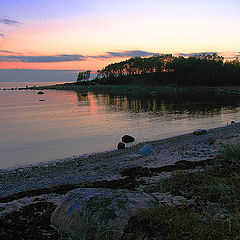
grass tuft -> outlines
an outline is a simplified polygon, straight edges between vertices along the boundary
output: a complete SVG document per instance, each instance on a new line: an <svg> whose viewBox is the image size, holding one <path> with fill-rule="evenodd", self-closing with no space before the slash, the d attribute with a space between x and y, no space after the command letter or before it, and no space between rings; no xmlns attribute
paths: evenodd
<svg viewBox="0 0 240 240"><path fill-rule="evenodd" d="M130 224L132 229L126 237L127 240L133 239L130 233L132 231L137 231L138 236L151 232L146 230L143 226L147 226L154 232L154 226L159 226L154 235L158 237L153 239L240 239L240 148L240 144L238 145L228 145L224 146L217 160L200 171L179 171L174 174L170 178L162 179L150 185L142 187L142 191L149 193L157 192L160 193L170 193L174 196L181 195L189 199L193 199L195 203L192 207L183 206L179 207L162 206L152 214L152 210L147 210L135 219L135 224L141 226L137 230ZM148 235L146 239L152 239ZM163 228L164 232L158 230Z"/></svg>
<svg viewBox="0 0 240 240"><path fill-rule="evenodd" d="M225 145L222 150L220 154L220 158L221 158L225 161L231 162L234 163L240 164L240 144L236 145L228 144L229 145Z"/></svg>
<svg viewBox="0 0 240 240"><path fill-rule="evenodd" d="M228 223L220 220L214 220L207 218L199 213L192 210L185 206L176 207L170 206L161 206L157 208L148 209L143 211L134 217L130 220L122 238L120 239L127 240L133 240L156 239L164 239L179 240L183 239L187 240L214 239L238 239L239 234L239 228L233 225L230 229Z"/></svg>

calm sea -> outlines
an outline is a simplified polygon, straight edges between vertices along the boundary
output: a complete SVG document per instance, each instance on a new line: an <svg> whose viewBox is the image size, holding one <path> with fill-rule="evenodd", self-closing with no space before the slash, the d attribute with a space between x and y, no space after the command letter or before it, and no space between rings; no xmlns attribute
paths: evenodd
<svg viewBox="0 0 240 240"><path fill-rule="evenodd" d="M225 125L233 120L240 121L240 99L236 97L210 96L206 94L200 95L194 93L186 95L179 94L172 96L167 95L155 96L150 95L138 96L113 95L88 92L87 96L76 92L66 91L44 90L45 95L39 95L33 90L0 90L0 168L14 167L50 161L85 154L115 149L124 134L129 134L134 136L138 142L164 138L190 132L199 128L206 129ZM0 83L0 89L5 88L46 85L55 83Z"/></svg>

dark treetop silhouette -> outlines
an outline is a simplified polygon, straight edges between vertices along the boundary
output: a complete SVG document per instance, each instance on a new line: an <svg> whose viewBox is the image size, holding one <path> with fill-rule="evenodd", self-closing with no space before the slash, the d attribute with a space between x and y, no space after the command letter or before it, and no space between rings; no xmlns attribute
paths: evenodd
<svg viewBox="0 0 240 240"><path fill-rule="evenodd" d="M216 54L192 56L187 58L181 56L177 57L170 54L164 55L155 55L147 58L137 57L131 58L127 60L111 64L107 66L103 69L98 71L98 75L96 81L101 84L150 84L155 85L174 84L182 86L205 86L228 85L240 85L240 63L238 58L232 61L224 61L224 58Z"/></svg>

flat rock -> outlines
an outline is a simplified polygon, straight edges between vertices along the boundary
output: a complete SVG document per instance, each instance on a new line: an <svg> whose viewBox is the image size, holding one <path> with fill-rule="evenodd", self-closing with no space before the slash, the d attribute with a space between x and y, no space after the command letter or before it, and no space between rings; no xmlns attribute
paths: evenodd
<svg viewBox="0 0 240 240"><path fill-rule="evenodd" d="M194 200L188 200L182 196L174 196L168 193L158 193L159 192L151 194L156 197L158 200L160 204L164 204L170 206L179 206L185 204L185 205L188 204L193 204Z"/></svg>
<svg viewBox="0 0 240 240"><path fill-rule="evenodd" d="M193 134L194 135L200 135L205 134L208 132L206 131L208 130L198 129L194 131Z"/></svg>

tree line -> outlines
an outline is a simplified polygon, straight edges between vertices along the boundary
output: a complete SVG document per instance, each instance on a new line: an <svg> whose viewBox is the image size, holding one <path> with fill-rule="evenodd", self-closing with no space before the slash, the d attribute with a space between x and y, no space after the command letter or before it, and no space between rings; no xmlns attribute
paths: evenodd
<svg viewBox="0 0 240 240"><path fill-rule="evenodd" d="M97 82L105 84L132 84L141 83L157 85L166 84L173 84L189 86L198 85L196 86L207 85L209 86L214 85L240 85L240 63L238 58L231 61L225 61L224 58L216 54L192 56L188 57L176 56L169 54L164 55L156 55L149 57L134 57L124 61L110 64L103 69L98 71L98 75L96 79Z"/></svg>

